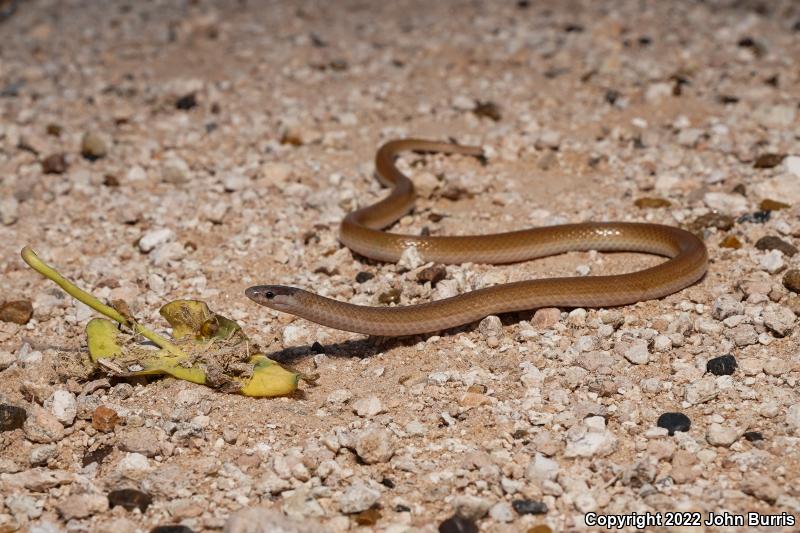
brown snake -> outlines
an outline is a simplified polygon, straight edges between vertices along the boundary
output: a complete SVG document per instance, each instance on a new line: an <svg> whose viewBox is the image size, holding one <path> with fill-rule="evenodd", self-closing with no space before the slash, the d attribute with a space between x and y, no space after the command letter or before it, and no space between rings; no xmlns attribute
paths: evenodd
<svg viewBox="0 0 800 533"><path fill-rule="evenodd" d="M702 278L707 268L708 255L704 243L690 232L674 227L649 223L591 222L543 227L490 235L462 236L420 236L393 234L381 231L414 208L415 194L413 183L393 164L397 155L401 151L433 152L482 156L481 148L425 140L407 139L388 142L379 149L376 156L376 174L381 182L393 190L381 201L348 214L340 225L340 241L358 254L381 261L396 262L407 247L415 246L424 260L442 263L462 263L466 262L499 264L517 262L572 251L619 251L640 252L669 257L667 261L651 268L620 275L552 278L521 281L484 288L449 298L422 304L396 307L375 307L355 305L327 298L298 288L276 285L253 286L246 290L246 295L256 303L301 317L332 328L373 335L398 336L439 331L479 320L489 315L547 307L599 307L623 305L662 297L681 290Z"/></svg>

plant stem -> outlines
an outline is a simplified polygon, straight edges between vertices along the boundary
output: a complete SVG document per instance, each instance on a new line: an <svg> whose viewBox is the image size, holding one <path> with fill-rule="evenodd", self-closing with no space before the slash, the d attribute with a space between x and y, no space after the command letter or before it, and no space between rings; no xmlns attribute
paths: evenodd
<svg viewBox="0 0 800 533"><path fill-rule="evenodd" d="M22 259L32 268L61 287L68 294L96 311L141 335L172 354L181 357L187 356L175 345L159 335L134 321L128 319L115 309L103 303L95 297L78 287L70 281L62 276L53 268L41 260L30 247L26 245L21 252Z"/></svg>

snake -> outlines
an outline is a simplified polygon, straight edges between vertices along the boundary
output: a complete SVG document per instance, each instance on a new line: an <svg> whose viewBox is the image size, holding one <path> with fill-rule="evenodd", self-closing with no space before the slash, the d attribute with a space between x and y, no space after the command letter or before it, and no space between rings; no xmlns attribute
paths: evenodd
<svg viewBox="0 0 800 533"><path fill-rule="evenodd" d="M668 259L652 267L633 272L613 275L541 278L499 284L420 304L400 306L363 306L325 297L300 288L282 285L260 285L247 288L244 294L256 303L278 311L289 313L331 328L368 335L394 337L437 332L476 322L488 316L548 307L567 308L598 308L624 306L673 294L699 281L707 271L708 253L704 242L693 233L677 227L652 223L622 222L582 222L540 227L494 234L456 236L406 235L383 231L413 209L416 197L413 182L394 164L400 152L437 153L484 157L482 147L418 139L401 139L387 142L377 150L375 162L375 177L391 191L383 200L348 213L340 223L339 241L360 256L384 262L398 262L405 251L414 246L423 261L444 264L510 264L572 251L637 252L660 256Z"/></svg>

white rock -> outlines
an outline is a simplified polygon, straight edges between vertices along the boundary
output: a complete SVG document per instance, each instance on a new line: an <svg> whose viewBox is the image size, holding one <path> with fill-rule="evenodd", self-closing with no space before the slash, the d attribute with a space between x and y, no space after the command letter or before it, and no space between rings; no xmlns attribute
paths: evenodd
<svg viewBox="0 0 800 533"><path fill-rule="evenodd" d="M121 475L133 479L142 479L151 469L148 458L142 454L133 452L135 453L127 453L117 465L116 468L116 472Z"/></svg>
<svg viewBox="0 0 800 533"><path fill-rule="evenodd" d="M651 103L656 102L664 98L672 95L673 88L671 83L664 82L652 83L647 89L644 96L646 101Z"/></svg>
<svg viewBox="0 0 800 533"><path fill-rule="evenodd" d="M686 386L684 392L684 399L689 403L693 405L704 402L711 398L716 391L716 382L714 376L706 376Z"/></svg>
<svg viewBox="0 0 800 533"><path fill-rule="evenodd" d="M0 200L0 221L4 225L13 225L18 219L18 213L19 203L14 196L8 195L1 199Z"/></svg>
<svg viewBox="0 0 800 533"><path fill-rule="evenodd" d="M704 197L704 203L710 208L721 213L731 215L740 214L748 210L747 199L743 196L735 193L713 192L707 192Z"/></svg>
<svg viewBox="0 0 800 533"><path fill-rule="evenodd" d="M797 176L789 173L785 173L763 182L755 185L753 188L755 195L763 199L772 199L791 204L800 203L800 181Z"/></svg>
<svg viewBox="0 0 800 533"><path fill-rule="evenodd" d="M337 499L340 511L347 514L357 513L369 509L379 500L381 495L379 491L360 482L357 482L348 487Z"/></svg>
<svg viewBox="0 0 800 533"><path fill-rule="evenodd" d="M511 522L514 518L515 514L510 503L502 501L493 505L489 511L489 516L496 521L503 523Z"/></svg>
<svg viewBox="0 0 800 533"><path fill-rule="evenodd" d="M649 350L647 341L643 339L627 338L622 338L617 341L614 348L615 352L624 357L630 362L634 364L647 364L649 360Z"/></svg>
<svg viewBox="0 0 800 533"><path fill-rule="evenodd" d="M784 159L783 164L787 172L800 179L800 156L796 155L790 155Z"/></svg>
<svg viewBox="0 0 800 533"><path fill-rule="evenodd" d="M161 228L157 229L154 229L147 232L139 239L138 247L144 253L148 253L158 246L174 240L175 238L175 234L170 228Z"/></svg>
<svg viewBox="0 0 800 533"><path fill-rule="evenodd" d="M302 325L289 324L284 329L282 333L282 341L284 347L306 344L310 341L311 335L308 329Z"/></svg>
<svg viewBox="0 0 800 533"><path fill-rule="evenodd" d="M734 315L739 315L743 313L744 307L737 295L731 294L723 294L715 299L712 306L712 317L718 320L723 320L728 317Z"/></svg>
<svg viewBox="0 0 800 533"><path fill-rule="evenodd" d="M232 173L227 175L223 178L222 183L225 191L229 192L233 192L241 190L247 188L250 183L250 179L246 176L242 174L238 173Z"/></svg>
<svg viewBox="0 0 800 533"><path fill-rule="evenodd" d="M758 107L753 113L753 118L762 125L768 128L786 128L791 126L795 119L797 113L795 105L784 104L774 105L766 103Z"/></svg>
<svg viewBox="0 0 800 533"><path fill-rule="evenodd" d="M470 111L474 109L476 105L475 101L471 98L465 95L458 95L453 98L452 102L452 106L456 109L462 111Z"/></svg>
<svg viewBox="0 0 800 533"><path fill-rule="evenodd" d="M760 267L768 272L773 274L778 272L785 268L785 264L782 251L777 250L771 250L762 255L759 261Z"/></svg>
<svg viewBox="0 0 800 533"><path fill-rule="evenodd" d="M681 178L678 176L670 174L664 174L659 176L656 180L655 185L656 190L663 192L669 191L681 183Z"/></svg>
<svg viewBox="0 0 800 533"><path fill-rule="evenodd" d="M337 404L344 404L352 399L352 392L347 389L337 389L330 393L327 398L327 403L336 405Z"/></svg>
<svg viewBox="0 0 800 533"><path fill-rule="evenodd" d="M147 174L145 170L140 166L134 165L127 171L125 182L134 182L143 181L147 179Z"/></svg>
<svg viewBox="0 0 800 533"><path fill-rule="evenodd" d="M793 311L786 307L778 305L770 305L763 311L762 316L764 321L764 325L777 335L783 337L787 335L792 331L795 321L795 315Z"/></svg>
<svg viewBox="0 0 800 533"><path fill-rule="evenodd" d="M481 320L478 327L479 332L486 338L491 337L500 337L503 332L503 327L500 318L494 315L490 315Z"/></svg>
<svg viewBox="0 0 800 533"><path fill-rule="evenodd" d="M669 336L665 335L657 335L654 339L653 343L653 347L654 351L659 352L666 352L672 349L672 341Z"/></svg>
<svg viewBox="0 0 800 533"><path fill-rule="evenodd" d="M725 426L718 423L712 423L707 430L706 439L710 445L727 447L731 445L740 437L741 433L738 428Z"/></svg>
<svg viewBox="0 0 800 533"><path fill-rule="evenodd" d="M416 269L422 266L425 262L423 258L416 247L417 246L410 246L404 249L397 263L398 268L405 271L408 271Z"/></svg>
<svg viewBox="0 0 800 533"><path fill-rule="evenodd" d="M786 423L794 432L796 434L800 433L800 402L792 405L787 409L786 414Z"/></svg>
<svg viewBox="0 0 800 533"><path fill-rule="evenodd" d="M373 395L357 400L353 405L353 411L361 417L370 418L380 413L384 410L380 399Z"/></svg>
<svg viewBox="0 0 800 533"><path fill-rule="evenodd" d="M171 156L164 161L161 171L163 181L174 184L182 184L188 182L190 170L189 165L182 159L176 156Z"/></svg>
<svg viewBox="0 0 800 533"><path fill-rule="evenodd" d="M77 402L74 394L65 390L56 390L51 397L51 411L58 421L65 426L69 426L73 424L77 413Z"/></svg>
<svg viewBox="0 0 800 533"><path fill-rule="evenodd" d="M270 184L277 185L287 182L293 177L293 170L290 164L282 162L266 162L261 166L260 173L261 177Z"/></svg>
<svg viewBox="0 0 800 533"><path fill-rule="evenodd" d="M592 457L596 455L603 456L607 455L613 452L616 447L616 438L605 426L605 418L598 416L592 416L585 419L580 423L572 427L567 433L567 445L564 453L565 457Z"/></svg>
<svg viewBox="0 0 800 533"><path fill-rule="evenodd" d="M537 453L533 460L529 464L526 471L526 478L531 481L540 483L546 480L555 481L558 475L560 467L557 461L550 459L539 453Z"/></svg>
<svg viewBox="0 0 800 533"><path fill-rule="evenodd" d="M4 350L0 350L0 371L4 370L13 364L16 360L16 356L12 353Z"/></svg>

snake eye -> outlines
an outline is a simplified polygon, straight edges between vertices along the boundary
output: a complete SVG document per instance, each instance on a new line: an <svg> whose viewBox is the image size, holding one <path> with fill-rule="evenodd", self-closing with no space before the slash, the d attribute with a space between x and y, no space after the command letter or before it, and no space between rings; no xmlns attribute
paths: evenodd
<svg viewBox="0 0 800 533"><path fill-rule="evenodd" d="M275 295L274 292L270 291L268 291L265 293L265 297L268 299L273 299Z"/></svg>

